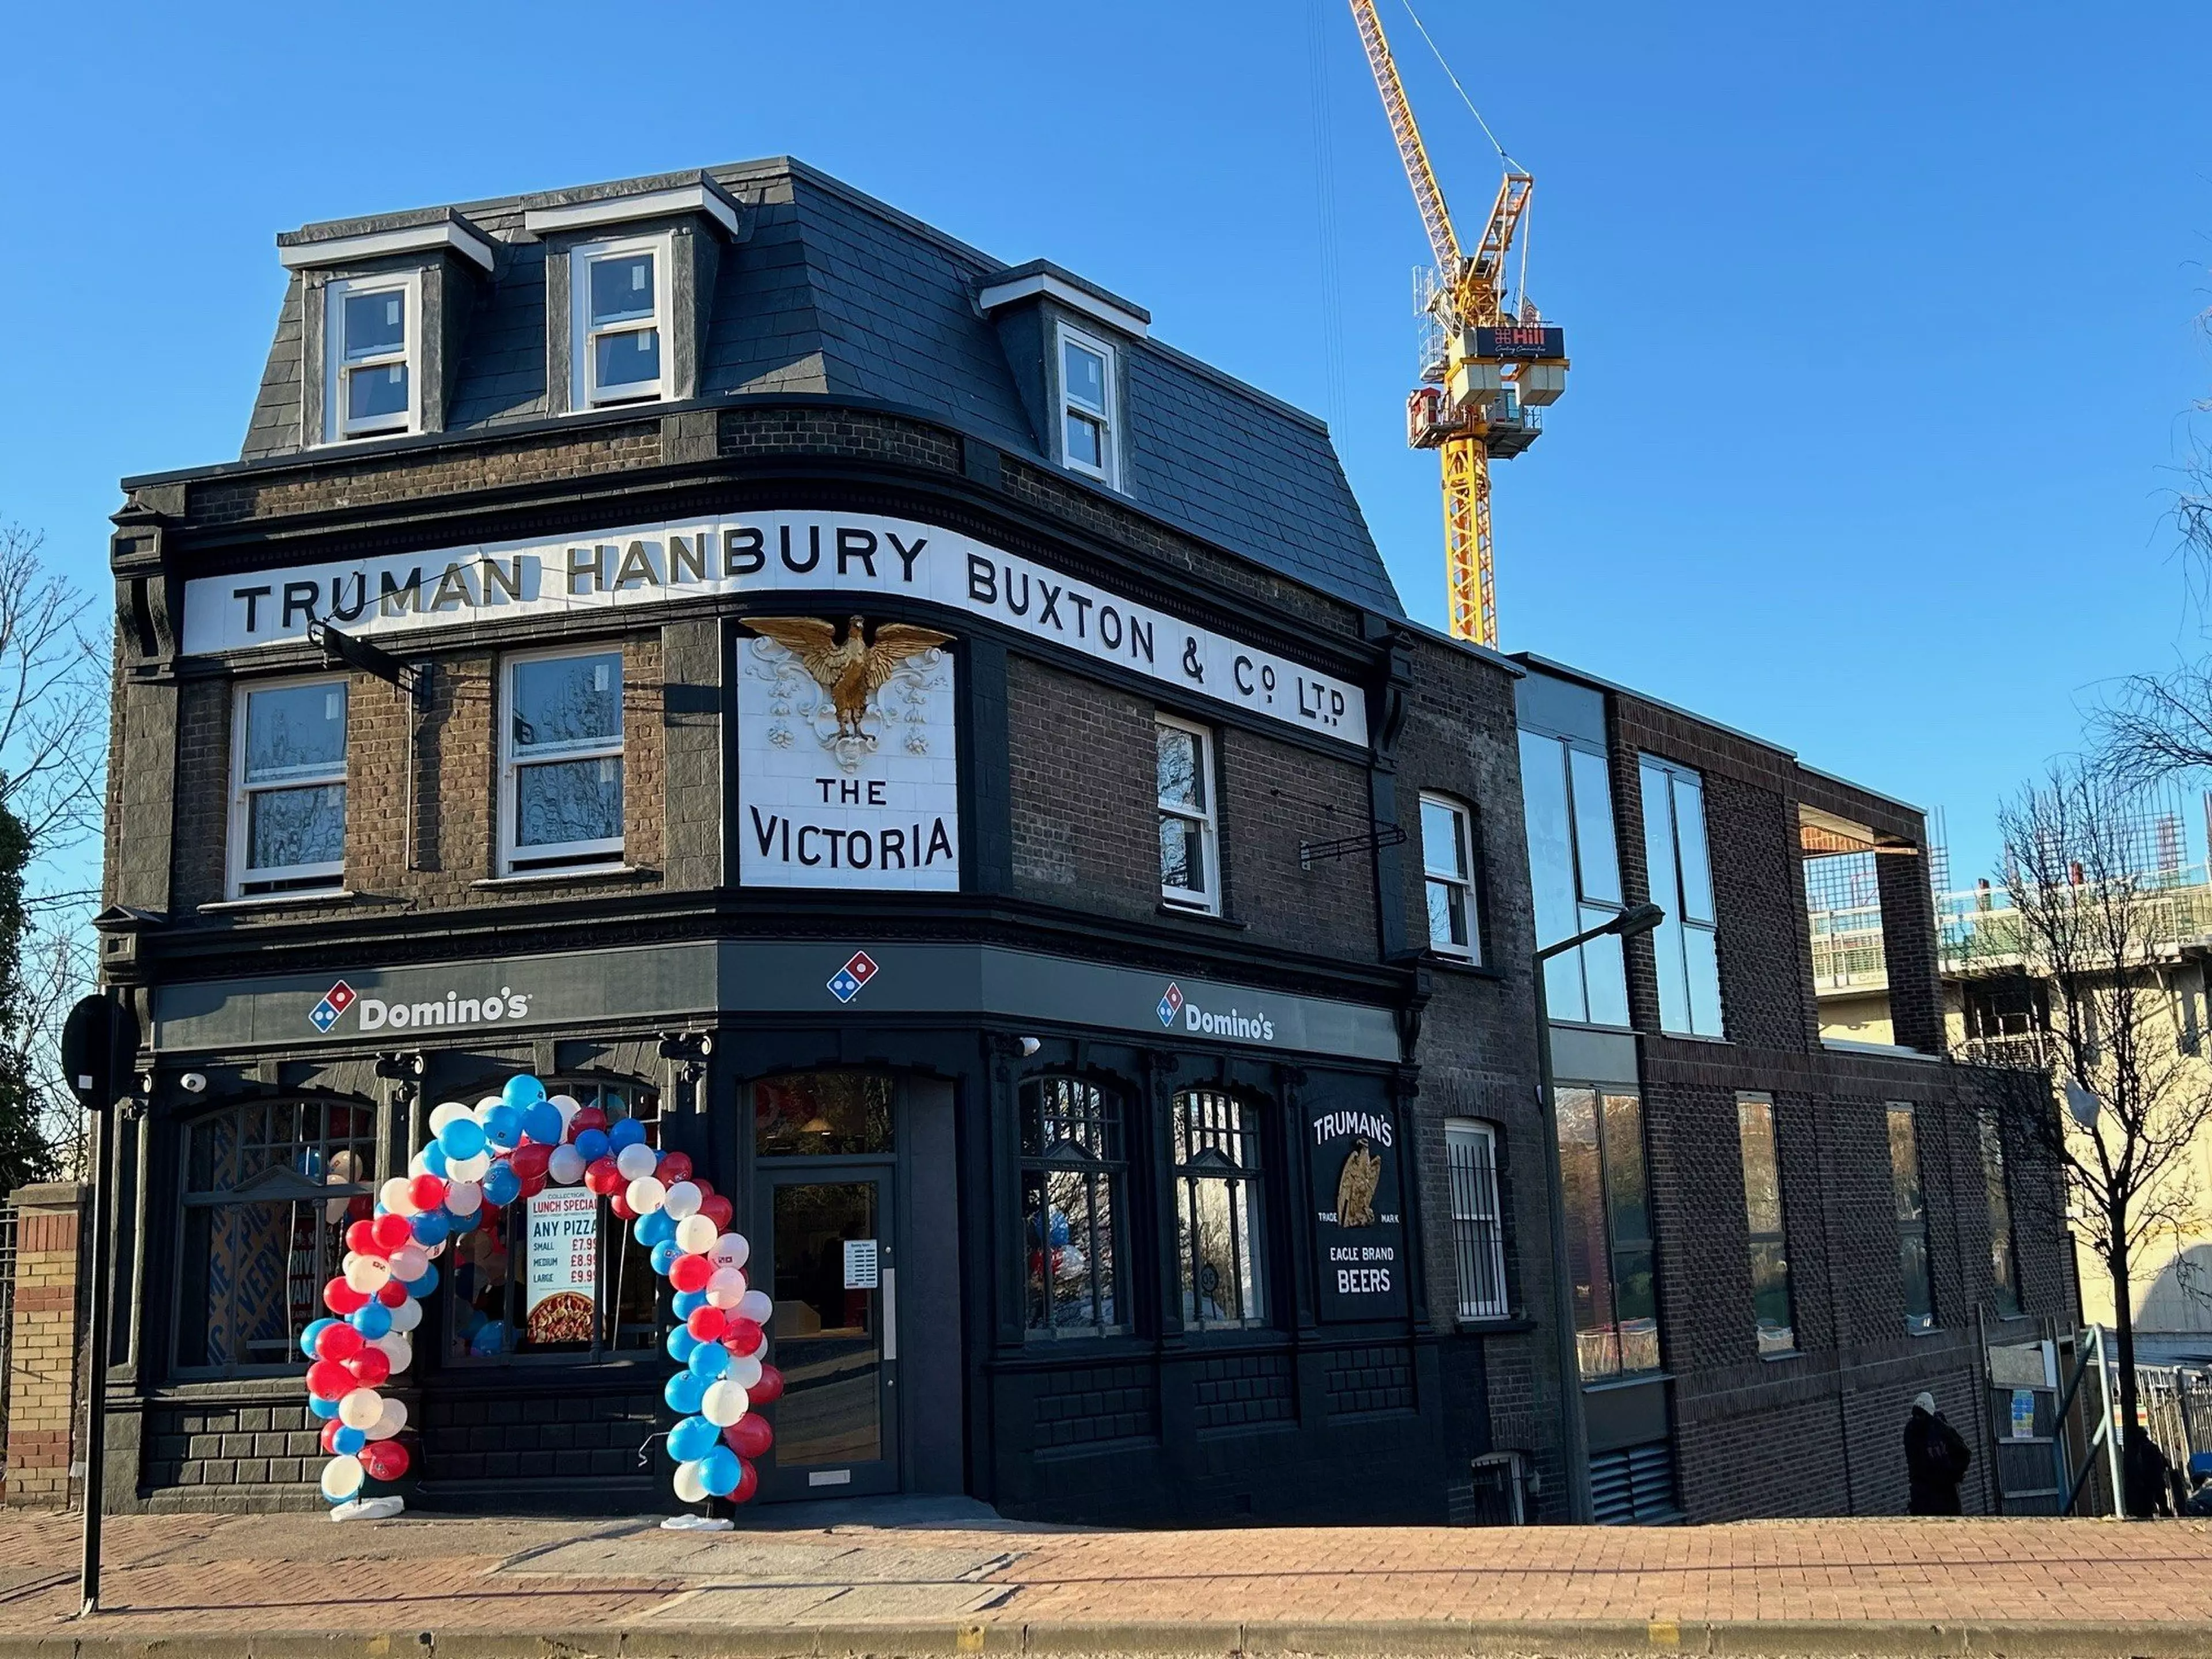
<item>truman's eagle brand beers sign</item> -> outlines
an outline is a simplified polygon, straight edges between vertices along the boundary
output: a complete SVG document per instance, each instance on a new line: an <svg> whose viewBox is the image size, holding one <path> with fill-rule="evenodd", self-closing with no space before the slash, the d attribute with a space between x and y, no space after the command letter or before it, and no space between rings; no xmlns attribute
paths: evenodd
<svg viewBox="0 0 2212 1659"><path fill-rule="evenodd" d="M1364 748L1367 742L1364 700L1356 685L955 532L921 523L871 516L774 512L611 529L556 541L520 540L190 580L185 589L183 647L190 654L221 653L304 640L310 623L322 619L350 634L389 635L517 617L554 618L695 596L829 592L863 611L871 599L921 600L975 617L1205 698Z"/></svg>
<svg viewBox="0 0 2212 1659"><path fill-rule="evenodd" d="M1395 1115L1386 1109L1315 1105L1307 1112L1311 1194L1316 1217L1318 1313L1322 1320L1345 1321L1403 1317L1408 1305L1399 1171L1401 1149Z"/></svg>

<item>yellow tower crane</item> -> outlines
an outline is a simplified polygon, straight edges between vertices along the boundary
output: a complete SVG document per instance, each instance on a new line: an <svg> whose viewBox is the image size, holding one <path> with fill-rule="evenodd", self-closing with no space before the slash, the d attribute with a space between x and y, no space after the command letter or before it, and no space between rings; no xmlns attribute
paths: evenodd
<svg viewBox="0 0 2212 1659"><path fill-rule="evenodd" d="M1541 431L1539 410L1562 395L1567 366L1561 329L1543 323L1522 294L1521 316L1509 316L1504 308L1506 259L1529 204L1534 178L1509 162L1480 241L1471 254L1462 249L1372 0L1351 0L1352 11L1436 261L1436 276L1423 298L1441 346L1424 352L1423 386L1408 396L1408 443L1441 451L1450 634L1494 648L1498 643L1490 503L1490 461L1519 455Z"/></svg>

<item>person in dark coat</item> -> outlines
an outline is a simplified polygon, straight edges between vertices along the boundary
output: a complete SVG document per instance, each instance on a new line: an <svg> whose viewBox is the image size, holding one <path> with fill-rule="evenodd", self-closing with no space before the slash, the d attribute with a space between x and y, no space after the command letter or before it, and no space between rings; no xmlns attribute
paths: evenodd
<svg viewBox="0 0 2212 1659"><path fill-rule="evenodd" d="M1924 1391L1917 1396L1903 1437L1910 1483L1909 1513L1917 1515L1960 1515L1960 1485L1971 1465L1972 1455L1961 1437L1943 1419L1932 1395Z"/></svg>

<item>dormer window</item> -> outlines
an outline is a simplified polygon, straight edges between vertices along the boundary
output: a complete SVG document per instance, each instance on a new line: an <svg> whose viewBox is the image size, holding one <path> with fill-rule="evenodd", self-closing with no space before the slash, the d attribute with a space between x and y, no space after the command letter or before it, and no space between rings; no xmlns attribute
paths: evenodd
<svg viewBox="0 0 2212 1659"><path fill-rule="evenodd" d="M325 431L339 439L416 431L420 428L420 394L416 345L421 335L421 290L418 275L411 272L392 276L333 281L325 295L328 375Z"/></svg>
<svg viewBox="0 0 2212 1659"><path fill-rule="evenodd" d="M574 297L574 408L580 409L665 397L670 259L668 238L654 237L584 246L572 252L572 291Z"/></svg>
<svg viewBox="0 0 2212 1659"><path fill-rule="evenodd" d="M1114 349L1096 338L1063 325L1059 331L1061 389L1063 461L1070 469L1112 485L1116 483L1118 443L1113 413L1116 364Z"/></svg>

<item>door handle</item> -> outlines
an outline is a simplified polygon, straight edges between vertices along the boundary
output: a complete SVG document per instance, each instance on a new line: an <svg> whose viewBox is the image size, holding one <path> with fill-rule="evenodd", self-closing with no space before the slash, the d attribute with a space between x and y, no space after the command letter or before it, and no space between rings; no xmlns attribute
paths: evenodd
<svg viewBox="0 0 2212 1659"><path fill-rule="evenodd" d="M895 1361L897 1357L897 1328L896 1308L896 1269L885 1266L880 1272L881 1315L883 1326L881 1346L882 1358L886 1362Z"/></svg>

